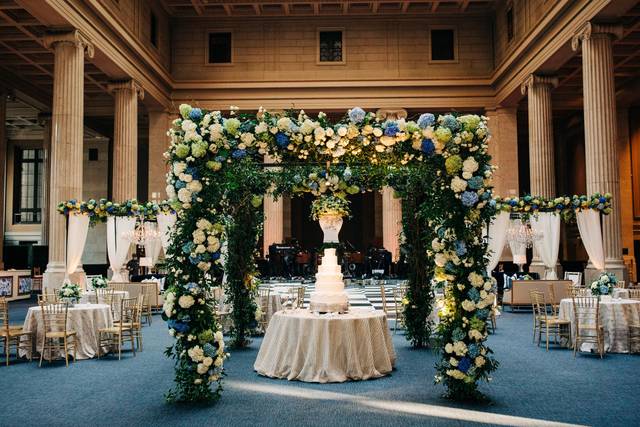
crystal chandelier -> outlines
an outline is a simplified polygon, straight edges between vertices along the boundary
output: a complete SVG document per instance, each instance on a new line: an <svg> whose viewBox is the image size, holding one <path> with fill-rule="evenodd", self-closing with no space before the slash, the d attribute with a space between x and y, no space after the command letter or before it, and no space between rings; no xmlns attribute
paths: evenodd
<svg viewBox="0 0 640 427"><path fill-rule="evenodd" d="M543 236L542 232L534 230L531 226L529 222L524 219L520 219L519 225L517 222L514 222L507 232L507 238L509 242L519 243L517 244L523 245L527 248L532 248L535 242L541 240Z"/></svg>
<svg viewBox="0 0 640 427"><path fill-rule="evenodd" d="M141 246L148 242L158 240L160 237L160 233L154 228L150 227L148 223L145 224L144 217L141 215L138 221L134 230L121 233L122 237L128 241L136 245Z"/></svg>

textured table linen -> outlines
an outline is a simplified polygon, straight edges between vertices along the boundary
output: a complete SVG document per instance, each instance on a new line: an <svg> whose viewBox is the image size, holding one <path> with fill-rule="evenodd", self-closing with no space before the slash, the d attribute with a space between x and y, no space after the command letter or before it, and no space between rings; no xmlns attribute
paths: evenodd
<svg viewBox="0 0 640 427"><path fill-rule="evenodd" d="M113 319L109 305L103 304L76 304L75 306L68 309L67 330L74 330L77 334L77 359L79 360L92 358L97 356L98 345L97 341L98 329L113 326ZM44 334L44 326L41 311L41 307L30 307L25 319L23 330L33 332L37 338L36 341L36 351L38 354L43 344ZM28 355L25 351L21 351L21 356ZM104 353L108 353L108 347L103 348ZM72 349L68 354L73 355ZM64 357L62 352L58 355Z"/></svg>
<svg viewBox="0 0 640 427"><path fill-rule="evenodd" d="M612 293L612 297L615 298L629 299L630 294L628 289L618 288L614 288Z"/></svg>
<svg viewBox="0 0 640 427"><path fill-rule="evenodd" d="M606 297L600 301L600 321L605 331L605 351L615 353L629 353L628 334L630 324L640 324L640 301L625 299L611 299ZM572 335L572 339L575 333L575 320L572 299L568 298L561 300L559 312L559 317L571 321ZM584 343L581 348L582 351L589 351L596 347L590 343Z"/></svg>
<svg viewBox="0 0 640 427"><path fill-rule="evenodd" d="M298 309L289 311L282 311L275 313L267 330L253 368L260 374L269 377L320 383L343 382L349 380L365 380L384 376L392 371L396 358L385 313L378 311L352 309L348 314L330 316L312 314L309 310Z"/></svg>
<svg viewBox="0 0 640 427"><path fill-rule="evenodd" d="M113 291L114 298L113 305L114 310L118 311L119 310L122 299L129 299L129 292L125 291ZM80 302L82 304L88 304L91 302L92 296L95 296L95 292L91 291L87 291L89 292L85 292L81 295ZM101 296L98 301L99 304L104 304L104 298Z"/></svg>

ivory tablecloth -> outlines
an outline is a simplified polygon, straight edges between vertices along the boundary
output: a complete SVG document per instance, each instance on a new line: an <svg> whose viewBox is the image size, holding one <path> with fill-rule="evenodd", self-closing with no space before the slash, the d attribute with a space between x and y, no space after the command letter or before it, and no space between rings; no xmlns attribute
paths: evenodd
<svg viewBox="0 0 640 427"><path fill-rule="evenodd" d="M600 321L605 331L605 351L616 353L629 353L628 337L629 324L640 324L640 301L625 299L617 299L602 297L600 304ZM561 299L559 314L559 318L571 320L572 334L572 339L575 332L575 322L572 298ZM588 351L595 346L589 343L582 344L581 350Z"/></svg>
<svg viewBox="0 0 640 427"><path fill-rule="evenodd" d="M129 292L125 291L113 291L114 298L113 305L113 309L117 311L119 310L122 299L129 299ZM92 296L96 296L94 291L89 291L82 294L80 299L80 303L87 304L91 302ZM97 303L104 304L104 298L101 297Z"/></svg>
<svg viewBox="0 0 640 427"><path fill-rule="evenodd" d="M629 291L628 289L618 288L614 288L612 294L613 298L619 298L628 299L630 295Z"/></svg>
<svg viewBox="0 0 640 427"><path fill-rule="evenodd" d="M98 347L97 342L98 329L113 326L113 319L109 305L103 304L76 304L75 306L68 309L67 329L76 331L77 335L77 360L92 358L96 356ZM40 306L30 307L25 319L23 330L33 332L37 338L36 341L36 352L39 352L43 343L44 335L44 327ZM23 349L20 356L28 355ZM104 353L108 352L108 348L103 348ZM73 355L73 351L69 351L69 355ZM63 356L62 352L59 356Z"/></svg>
<svg viewBox="0 0 640 427"><path fill-rule="evenodd" d="M275 312L267 330L253 368L260 374L269 377L320 383L333 382L343 382L349 380L365 380L384 376L392 371L396 358L385 312L351 309L350 313L339 315L316 315L305 309Z"/></svg>

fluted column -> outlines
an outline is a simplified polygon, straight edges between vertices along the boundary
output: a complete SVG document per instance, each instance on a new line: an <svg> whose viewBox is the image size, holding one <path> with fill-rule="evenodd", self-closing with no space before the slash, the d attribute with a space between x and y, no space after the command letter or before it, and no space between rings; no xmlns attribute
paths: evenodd
<svg viewBox="0 0 640 427"><path fill-rule="evenodd" d="M269 252L269 246L275 243L282 243L284 236L284 205L282 197L280 197L276 200L271 196L265 195L263 204L264 214L263 243L263 254L266 258ZM264 159L264 163L275 163L274 159L267 155Z"/></svg>
<svg viewBox="0 0 640 427"><path fill-rule="evenodd" d="M602 25L586 23L573 38L572 47L575 51L582 45L583 85L587 192L591 194L596 192L610 193L613 197L611 214L603 217L602 222L606 270L623 272L620 200L620 187L618 171L617 136L617 122L612 45L613 39L622 37L622 25Z"/></svg>
<svg viewBox="0 0 640 427"><path fill-rule="evenodd" d="M56 212L57 205L61 200L82 199L84 83L84 56L86 51L89 57L93 57L93 46L79 31L75 30L70 32L51 34L44 37L44 44L54 50L54 61L51 156L50 196L49 211ZM49 261L45 272L43 285L45 289L59 287L64 276L66 248L66 225L64 215L49 215Z"/></svg>
<svg viewBox="0 0 640 427"><path fill-rule="evenodd" d="M488 146L488 150L492 160L492 165L497 166L497 170L493 173L493 178L494 194L504 197L511 196L517 196L519 191L518 162L518 153L517 108L511 107L497 106L499 107L486 109L485 115L488 119L488 126L491 136Z"/></svg>
<svg viewBox="0 0 640 427"><path fill-rule="evenodd" d="M7 150L6 139L6 105L7 95L5 91L0 88L0 269L4 269L3 256L5 221L5 197L6 163L6 154Z"/></svg>
<svg viewBox="0 0 640 427"><path fill-rule="evenodd" d="M521 90L523 95L528 93L528 117L529 139L530 179L530 194L545 197L556 197L555 159L554 150L551 93L552 88L557 86L559 80L555 77L541 76L532 74L522 83Z"/></svg>
<svg viewBox="0 0 640 427"><path fill-rule="evenodd" d="M51 169L51 115L47 113L43 113L38 116L38 120L43 128L43 152L44 156L43 163L43 180L42 184L43 194L41 210L41 234L40 245L48 245L49 241L49 234L50 196L50 190L49 186Z"/></svg>
<svg viewBox="0 0 640 427"><path fill-rule="evenodd" d="M137 198L137 166L138 122L138 98L142 99L144 95L142 88L133 80L112 83L108 86L109 90L114 93L115 103L113 159L113 200L122 201Z"/></svg>
<svg viewBox="0 0 640 427"><path fill-rule="evenodd" d="M393 188L387 186L382 189L382 199L383 243L384 248L391 252L393 261L396 262L400 256L400 245L399 241L402 228L402 206L401 199L395 197Z"/></svg>

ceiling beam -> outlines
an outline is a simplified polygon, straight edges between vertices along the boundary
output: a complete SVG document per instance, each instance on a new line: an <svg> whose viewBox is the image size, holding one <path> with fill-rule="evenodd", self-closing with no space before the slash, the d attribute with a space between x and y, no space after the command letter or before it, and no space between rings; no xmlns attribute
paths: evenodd
<svg viewBox="0 0 640 427"><path fill-rule="evenodd" d="M438 1L433 1L431 5L431 12L435 13L437 10L439 6L440 2Z"/></svg>
<svg viewBox="0 0 640 427"><path fill-rule="evenodd" d="M204 14L204 8L200 0L191 0L191 3L195 10L198 15L201 16Z"/></svg>
<svg viewBox="0 0 640 427"><path fill-rule="evenodd" d="M406 13L410 4L410 1L403 1L401 9L402 13Z"/></svg>
<svg viewBox="0 0 640 427"><path fill-rule="evenodd" d="M468 8L470 1L471 0L464 0L460 2L460 8L462 12L466 11L467 7Z"/></svg>

